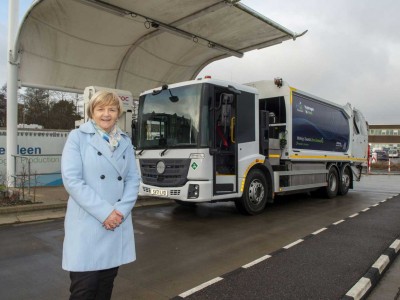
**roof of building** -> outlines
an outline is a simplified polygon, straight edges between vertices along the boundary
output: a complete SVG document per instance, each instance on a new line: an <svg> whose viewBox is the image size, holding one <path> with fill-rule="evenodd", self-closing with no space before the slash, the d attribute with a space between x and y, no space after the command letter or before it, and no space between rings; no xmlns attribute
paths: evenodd
<svg viewBox="0 0 400 300"><path fill-rule="evenodd" d="M400 129L400 124L398 125L378 124L380 125L376 124L369 124L369 129Z"/></svg>

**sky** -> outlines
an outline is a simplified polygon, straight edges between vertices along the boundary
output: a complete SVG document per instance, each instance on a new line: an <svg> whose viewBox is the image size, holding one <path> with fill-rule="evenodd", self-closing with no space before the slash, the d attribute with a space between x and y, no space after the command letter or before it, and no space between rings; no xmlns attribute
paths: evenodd
<svg viewBox="0 0 400 300"><path fill-rule="evenodd" d="M365 0L285 0L242 0L244 4L292 31L299 33L308 30L307 34L295 40L290 40L278 45L246 53L243 58L230 58L215 62L206 67L198 76L211 75L212 77L242 83L260 80L270 80L279 76L291 86L308 93L341 104L349 103L363 113L369 124L400 124L400 19L398 15L400 8L400 0L383 0L379 1ZM6 82L7 62L7 28L8 0L0 0L0 86ZM33 0L19 0L21 19Z"/></svg>

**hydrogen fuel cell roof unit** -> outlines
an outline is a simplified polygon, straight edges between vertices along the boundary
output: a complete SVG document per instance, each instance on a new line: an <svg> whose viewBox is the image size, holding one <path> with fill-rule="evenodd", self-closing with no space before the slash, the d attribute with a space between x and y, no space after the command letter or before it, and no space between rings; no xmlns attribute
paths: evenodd
<svg viewBox="0 0 400 300"><path fill-rule="evenodd" d="M20 66L18 78L23 86L37 87L80 92L87 86L95 85L131 91L134 98L138 98L140 92L165 84L193 79L208 63L231 56L241 57L247 51L268 47L290 39L295 39L305 33L297 34L260 14L236 0L168 0L103 0L36 0L26 14L20 27L14 48L19 51Z"/></svg>

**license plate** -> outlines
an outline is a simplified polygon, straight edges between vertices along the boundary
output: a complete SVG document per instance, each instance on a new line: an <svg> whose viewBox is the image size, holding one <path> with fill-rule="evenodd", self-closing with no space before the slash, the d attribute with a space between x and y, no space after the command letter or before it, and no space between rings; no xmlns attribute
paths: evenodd
<svg viewBox="0 0 400 300"><path fill-rule="evenodd" d="M151 195L158 196L168 196L168 192L167 190L157 189L151 189L150 191Z"/></svg>

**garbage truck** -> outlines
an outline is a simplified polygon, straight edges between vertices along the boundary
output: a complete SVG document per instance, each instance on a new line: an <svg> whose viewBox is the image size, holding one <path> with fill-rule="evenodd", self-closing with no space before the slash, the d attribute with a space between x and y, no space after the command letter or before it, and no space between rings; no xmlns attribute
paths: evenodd
<svg viewBox="0 0 400 300"><path fill-rule="evenodd" d="M234 201L237 208L243 214L252 215L261 213L268 202L273 202L277 195L308 192L322 193L329 198L346 194L361 177L363 167L367 164L368 130L367 123L361 112L349 104L341 105L312 95L290 86L279 77L273 80L239 84L206 77L195 80L166 85L142 93L139 99L136 156L141 175L140 195L170 198L183 205L192 205L203 202Z"/></svg>

